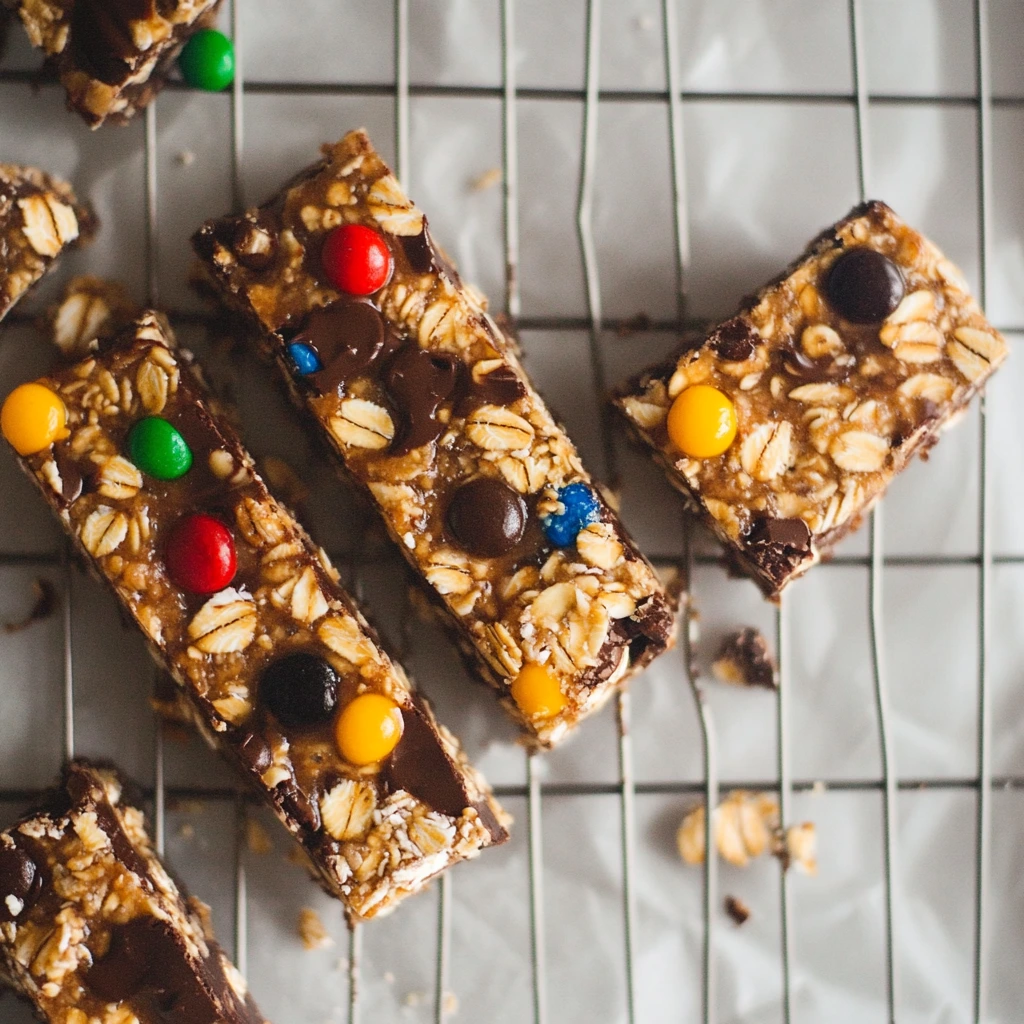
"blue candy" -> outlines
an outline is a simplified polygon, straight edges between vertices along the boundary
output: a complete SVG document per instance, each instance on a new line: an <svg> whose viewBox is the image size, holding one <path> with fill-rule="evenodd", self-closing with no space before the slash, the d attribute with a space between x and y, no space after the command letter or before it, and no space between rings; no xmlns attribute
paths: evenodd
<svg viewBox="0 0 1024 1024"><path fill-rule="evenodd" d="M600 519L600 504L594 492L585 484L576 482L559 489L557 496L566 511L560 514L542 517L542 527L548 540L557 547L566 547L574 543L578 533L588 525Z"/></svg>
<svg viewBox="0 0 1024 1024"><path fill-rule="evenodd" d="M314 349L309 345L299 342L293 342L287 345L288 355L297 373L304 376L320 371L323 367Z"/></svg>

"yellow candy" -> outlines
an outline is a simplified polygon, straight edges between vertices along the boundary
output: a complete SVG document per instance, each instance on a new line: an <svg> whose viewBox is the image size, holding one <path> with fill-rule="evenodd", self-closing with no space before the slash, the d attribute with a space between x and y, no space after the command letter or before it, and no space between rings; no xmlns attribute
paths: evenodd
<svg viewBox="0 0 1024 1024"><path fill-rule="evenodd" d="M348 704L338 717L335 728L337 746L344 759L354 765L367 765L383 760L391 753L401 738L404 727L403 717L399 706L389 698L380 694L366 693L357 697Z"/></svg>
<svg viewBox="0 0 1024 1024"><path fill-rule="evenodd" d="M526 716L541 718L550 718L558 714L566 705L567 701L560 689L557 679L549 669L539 664L527 664L512 683L511 690L513 698Z"/></svg>
<svg viewBox="0 0 1024 1024"><path fill-rule="evenodd" d="M715 457L726 451L732 443L738 430L734 405L726 395L715 387L701 384L686 388L675 400L669 412L667 426L669 437L673 444L688 456L700 459Z"/></svg>
<svg viewBox="0 0 1024 1024"><path fill-rule="evenodd" d="M38 383L26 383L14 389L7 397L0 413L0 427L4 436L20 455L25 456L37 453L47 448L56 441L66 438L69 433L66 427L67 412L59 396L50 389Z"/></svg>

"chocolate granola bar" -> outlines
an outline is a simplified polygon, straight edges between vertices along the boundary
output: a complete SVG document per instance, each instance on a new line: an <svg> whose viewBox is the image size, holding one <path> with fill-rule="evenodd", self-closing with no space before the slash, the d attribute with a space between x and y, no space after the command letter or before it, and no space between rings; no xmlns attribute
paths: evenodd
<svg viewBox="0 0 1024 1024"><path fill-rule="evenodd" d="M66 89L68 108L77 111L93 129L108 119L123 123L149 104L160 88L181 48L194 32L214 22L221 0L1 0L19 15L33 46L43 51Z"/></svg>
<svg viewBox="0 0 1024 1024"><path fill-rule="evenodd" d="M959 271L934 244L907 225L885 203L867 202L821 234L786 272L745 303L738 314L710 330L699 345L633 379L614 400L636 438L652 450L670 478L726 546L732 560L772 597L827 554L852 530L914 455L925 452L962 412L1007 355L1006 341L987 321Z"/></svg>
<svg viewBox="0 0 1024 1024"><path fill-rule="evenodd" d="M340 585L337 573L290 513L269 492L231 427L198 382L188 353L177 349L161 315L146 311L136 322L82 361L15 389L2 406L3 433L87 560L145 634L155 657L174 677L200 730L253 784L307 851L324 887L342 900L352 921L373 917L447 866L506 838L503 814L452 738L439 727Z"/></svg>
<svg viewBox="0 0 1024 1024"><path fill-rule="evenodd" d="M79 202L68 184L35 168L0 163L0 320L27 291L37 283L68 246L88 241L96 226L91 210Z"/></svg>
<svg viewBox="0 0 1024 1024"><path fill-rule="evenodd" d="M127 798L124 783L113 770L78 761L67 767L62 784L46 805L0 835L0 979L31 1002L41 1020L58 1024L165 1024L170 1020L199 1024L266 1024L241 975L214 940L207 906L179 888L154 853L138 803Z"/></svg>
<svg viewBox="0 0 1024 1024"><path fill-rule="evenodd" d="M550 747L673 642L673 606L656 577L586 473L572 444L535 391L516 358L514 343L485 312L485 299L465 284L432 239L423 213L411 203L362 130L324 148L324 157L257 210L207 223L193 238L206 278L228 305L246 315L263 350L275 359L292 396L336 454L340 465L377 507L391 536L430 593L463 652L525 730L529 743Z"/></svg>

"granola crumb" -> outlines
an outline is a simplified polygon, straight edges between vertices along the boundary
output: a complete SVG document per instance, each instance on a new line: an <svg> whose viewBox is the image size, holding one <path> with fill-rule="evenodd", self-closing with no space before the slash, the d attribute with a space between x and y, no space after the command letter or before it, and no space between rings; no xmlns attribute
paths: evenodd
<svg viewBox="0 0 1024 1024"><path fill-rule="evenodd" d="M334 940L328 932L316 911L308 906L300 910L297 925L298 933L306 950L311 951L324 948L328 948L334 944Z"/></svg>
<svg viewBox="0 0 1024 1024"><path fill-rule="evenodd" d="M273 845L266 831L258 820L250 817L246 821L246 840L249 851L256 855L266 855L273 851Z"/></svg>
<svg viewBox="0 0 1024 1024"><path fill-rule="evenodd" d="M176 156L176 161L180 166L187 167L191 166L196 161L196 155L193 151L185 149L179 152Z"/></svg>
<svg viewBox="0 0 1024 1024"><path fill-rule="evenodd" d="M59 605L55 587L47 578L37 578L32 584L34 603L25 617L21 620L4 624L3 629L5 633L10 634L22 631L36 622L48 618L53 615Z"/></svg>
<svg viewBox="0 0 1024 1024"><path fill-rule="evenodd" d="M178 832L180 838L186 841L192 840L195 836L195 827L190 823L187 822L180 825Z"/></svg>
<svg viewBox="0 0 1024 1024"><path fill-rule="evenodd" d="M762 633L754 627L745 627L728 635L723 641L712 667L715 678L722 682L734 685L775 689L777 685L777 667Z"/></svg>
<svg viewBox="0 0 1024 1024"><path fill-rule="evenodd" d="M410 1008L422 1005L425 1000L425 994L418 991L410 991L405 996L403 1001L405 1006Z"/></svg>
<svg viewBox="0 0 1024 1024"><path fill-rule="evenodd" d="M724 902L725 911L738 927L742 925L751 917L751 912L747 904L739 898L731 895L727 895Z"/></svg>
<svg viewBox="0 0 1024 1024"><path fill-rule="evenodd" d="M496 166L485 171L470 181L470 190L474 192L479 192L489 190L502 182L503 178L503 170Z"/></svg>
<svg viewBox="0 0 1024 1024"><path fill-rule="evenodd" d="M453 992L444 992L442 1003L442 1013L445 1015L457 1015L459 1008L459 1001L457 995Z"/></svg>

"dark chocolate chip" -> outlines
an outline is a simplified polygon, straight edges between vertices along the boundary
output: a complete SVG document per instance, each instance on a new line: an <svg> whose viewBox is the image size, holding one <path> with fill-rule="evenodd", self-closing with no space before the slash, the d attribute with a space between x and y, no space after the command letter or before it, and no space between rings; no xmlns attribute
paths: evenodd
<svg viewBox="0 0 1024 1024"><path fill-rule="evenodd" d="M306 319L298 333L288 340L310 345L317 354L324 369L311 376L314 385L324 394L336 392L347 381L366 372L379 359L397 347L399 341L387 330L380 313L367 302L342 300L312 312Z"/></svg>
<svg viewBox="0 0 1024 1024"><path fill-rule="evenodd" d="M255 733L246 731L242 734L236 745L239 756L245 766L258 774L265 772L271 765L273 760L271 748L266 739Z"/></svg>
<svg viewBox="0 0 1024 1024"><path fill-rule="evenodd" d="M454 286L459 287L461 283L458 273L433 240L430 234L425 216L420 234L413 236L400 236L400 241L411 270L415 273L439 272L449 279Z"/></svg>
<svg viewBox="0 0 1024 1024"><path fill-rule="evenodd" d="M733 362L742 362L751 358L754 354L756 346L760 343L760 339L753 326L741 317L735 317L721 325L709 336L708 343L722 360Z"/></svg>
<svg viewBox="0 0 1024 1024"><path fill-rule="evenodd" d="M264 224L244 218L237 222L232 233L231 246L240 264L247 269L257 273L267 269L274 260L278 245L275 233Z"/></svg>
<svg viewBox="0 0 1024 1024"><path fill-rule="evenodd" d="M35 863L24 850L17 848L0 847L0 921L12 921L33 903L41 887L41 876ZM7 900L9 896L23 904L17 914L13 914Z"/></svg>
<svg viewBox="0 0 1024 1024"><path fill-rule="evenodd" d="M399 351L388 368L384 382L402 421L402 428L392 444L392 454L401 455L436 440L444 430L444 425L436 417L439 406L453 395L457 386L462 363L456 356L448 353L431 353L412 341Z"/></svg>
<svg viewBox="0 0 1024 1024"><path fill-rule="evenodd" d="M81 495L83 487L83 479L82 474L76 462L63 449L63 444L54 447L54 459L61 481L61 493L59 497L60 508L67 508Z"/></svg>
<svg viewBox="0 0 1024 1024"><path fill-rule="evenodd" d="M781 359L783 368L788 374L807 381L822 382L845 380L850 374L852 367L847 363L831 359L817 360L811 359L801 350L795 348L782 350Z"/></svg>
<svg viewBox="0 0 1024 1024"><path fill-rule="evenodd" d="M337 706L339 679L333 667L320 657L309 653L298 652L273 661L262 673L259 686L260 700L285 727L300 727L321 724L331 718Z"/></svg>
<svg viewBox="0 0 1024 1024"><path fill-rule="evenodd" d="M321 821L318 807L316 803L308 798L294 783L289 783L286 789L282 801L282 805L286 813L304 828L312 832L319 831Z"/></svg>
<svg viewBox="0 0 1024 1024"><path fill-rule="evenodd" d="M453 817L458 817L471 801L458 769L446 752L435 729L431 728L432 718L419 700L415 698L417 706L413 708L402 708L404 729L401 740L383 766L382 776L386 784L393 790L402 789L421 800L434 810Z"/></svg>
<svg viewBox="0 0 1024 1024"><path fill-rule="evenodd" d="M459 487L448 506L446 524L453 539L465 550L480 557L491 558L506 554L521 540L526 526L527 508L521 496L501 481L488 477L481 477Z"/></svg>
<svg viewBox="0 0 1024 1024"><path fill-rule="evenodd" d="M829 302L840 315L851 322L864 324L881 322L897 307L905 292L905 283L899 267L885 255L871 248L859 247L848 251L834 263L828 276L827 293Z"/></svg>
<svg viewBox="0 0 1024 1024"><path fill-rule="evenodd" d="M803 520L794 518L777 518L763 517L756 522L749 534L749 542L755 544L773 544L803 552L810 550L811 533L808 526Z"/></svg>

